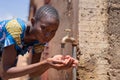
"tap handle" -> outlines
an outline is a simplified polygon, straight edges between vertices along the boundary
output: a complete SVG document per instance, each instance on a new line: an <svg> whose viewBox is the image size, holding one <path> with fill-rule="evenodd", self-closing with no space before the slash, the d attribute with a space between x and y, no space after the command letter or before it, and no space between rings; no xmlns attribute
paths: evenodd
<svg viewBox="0 0 120 80"><path fill-rule="evenodd" d="M68 36L70 36L71 29L66 29L63 31L66 31Z"/></svg>

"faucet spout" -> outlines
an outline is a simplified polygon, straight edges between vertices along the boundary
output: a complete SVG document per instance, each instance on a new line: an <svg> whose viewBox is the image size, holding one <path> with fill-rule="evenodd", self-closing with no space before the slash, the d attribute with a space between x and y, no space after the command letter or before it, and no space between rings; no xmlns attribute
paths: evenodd
<svg viewBox="0 0 120 80"><path fill-rule="evenodd" d="M70 29L66 29L64 30L68 33L67 34L66 36L62 38L61 43L61 48L64 48L66 43L72 43L72 45L75 45L73 46L78 45L76 43L78 42L74 39L76 38L74 38L69 35L71 31Z"/></svg>
<svg viewBox="0 0 120 80"><path fill-rule="evenodd" d="M61 41L61 44L66 44L68 42L73 44L73 43L77 41L74 39L74 38L67 35L68 36L63 37Z"/></svg>

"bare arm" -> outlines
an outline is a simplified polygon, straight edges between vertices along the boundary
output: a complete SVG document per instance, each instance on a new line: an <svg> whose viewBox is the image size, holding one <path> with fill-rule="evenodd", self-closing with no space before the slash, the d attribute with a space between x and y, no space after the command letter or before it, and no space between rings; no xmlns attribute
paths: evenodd
<svg viewBox="0 0 120 80"><path fill-rule="evenodd" d="M44 50L43 52L36 53L32 55L32 63L31 61L32 64L40 61L40 58L41 60L41 62L42 61L48 58L48 53L49 55L48 50L48 46L47 48L45 45ZM34 77L39 76L42 74L40 73L42 72L39 71L35 72L30 74L29 73L30 77ZM43 72L47 70L47 68L45 68ZM41 59L41 55L42 55L42 59ZM29 52L31 52L30 50Z"/></svg>
<svg viewBox="0 0 120 80"><path fill-rule="evenodd" d="M40 62L40 60L42 52L41 53L37 53L33 54L31 52L32 56L31 63L32 64ZM45 67L43 67L45 68L40 71L36 71L32 73L29 74L30 77L33 77L40 76L42 71L42 74L44 72L49 68Z"/></svg>
<svg viewBox="0 0 120 80"><path fill-rule="evenodd" d="M66 57L66 59L64 60L62 60L62 55L58 56L60 55L57 56L57 54L55 57L46 59L46 60L36 63L23 67L16 67L14 64L16 60L17 55L15 54L17 54L15 48L14 50L14 45L11 46L7 47L6 47L3 52L2 59L3 67L2 78L5 80L9 80L7 79L19 77L27 74L31 74L31 73L39 71L41 73L39 73L40 75L46 71L46 70L50 68L54 68L59 70L63 69L67 69L71 67L72 67L72 64L73 66L75 60L70 57Z"/></svg>
<svg viewBox="0 0 120 80"><path fill-rule="evenodd" d="M41 74L46 70L49 68L49 63L48 65L47 60L44 60L44 61L33 64L23 67L17 67L14 65L16 60L17 55L16 51L14 47L14 45L7 47L4 49L2 58L3 68L2 76L4 80L5 79L6 80L10 78L14 78L22 76L28 74L38 71L42 72L41 73Z"/></svg>

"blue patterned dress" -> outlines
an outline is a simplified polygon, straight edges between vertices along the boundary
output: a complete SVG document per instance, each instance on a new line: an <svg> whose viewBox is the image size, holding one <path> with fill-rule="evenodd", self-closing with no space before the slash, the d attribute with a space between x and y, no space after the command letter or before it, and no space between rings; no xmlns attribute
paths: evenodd
<svg viewBox="0 0 120 80"><path fill-rule="evenodd" d="M41 44L40 42L36 41L32 42L28 44L24 44L24 41L23 40L26 28L26 25L24 21L19 18L15 18L17 19L5 20L0 22L0 48L1 52L4 48L5 47L7 47L11 45L15 45L15 48L17 52L17 54L21 54L23 55L27 52L30 47L33 47L33 54L36 50L36 52L40 52L43 51L44 47L45 44Z"/></svg>

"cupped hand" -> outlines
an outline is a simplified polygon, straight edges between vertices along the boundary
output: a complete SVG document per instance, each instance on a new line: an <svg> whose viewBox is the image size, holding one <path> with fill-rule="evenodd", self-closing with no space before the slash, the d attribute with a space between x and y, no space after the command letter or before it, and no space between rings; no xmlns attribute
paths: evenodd
<svg viewBox="0 0 120 80"><path fill-rule="evenodd" d="M67 54L64 58L66 59L71 58L73 61L72 67L73 65L73 67L77 67L78 65L78 60L68 55Z"/></svg>
<svg viewBox="0 0 120 80"><path fill-rule="evenodd" d="M65 56L61 55L55 55L54 57L50 58L47 59L47 60L51 67L56 69L59 70L71 68L73 66L77 66L78 62L77 60L68 55Z"/></svg>

